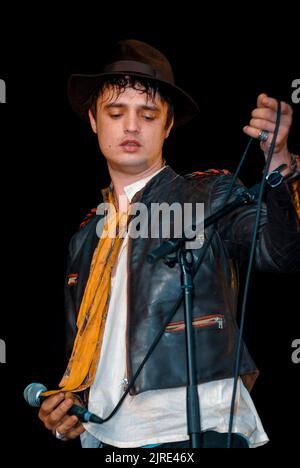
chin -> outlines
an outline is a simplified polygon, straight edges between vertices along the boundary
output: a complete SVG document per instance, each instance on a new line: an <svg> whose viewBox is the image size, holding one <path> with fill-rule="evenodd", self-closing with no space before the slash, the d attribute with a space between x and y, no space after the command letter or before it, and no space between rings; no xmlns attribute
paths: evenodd
<svg viewBox="0 0 300 468"><path fill-rule="evenodd" d="M150 167L150 163L147 159L139 157L132 157L132 155L129 155L124 157L109 161L110 166L117 168L130 169L138 168L137 169L145 168L143 169Z"/></svg>

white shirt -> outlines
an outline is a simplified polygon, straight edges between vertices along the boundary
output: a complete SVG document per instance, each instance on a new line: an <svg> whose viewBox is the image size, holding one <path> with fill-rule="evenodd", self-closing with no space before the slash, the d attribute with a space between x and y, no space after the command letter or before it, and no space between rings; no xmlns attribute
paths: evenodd
<svg viewBox="0 0 300 468"><path fill-rule="evenodd" d="M122 448L139 447L152 444L180 441L189 439L186 422L186 387L147 391L133 396L128 394L118 411L109 421L101 425L89 423L84 425L87 431L96 438L107 444ZM89 410L103 418L107 417L116 405L124 392L123 382L126 377L126 342L127 298L127 255L128 235L124 240L120 250L118 260L111 283L111 294L104 334L101 353L94 381L90 389L89 402ZM220 432L228 432L233 379L224 379L198 385L201 420L201 431L212 430ZM247 438L250 447L255 447L268 442L268 438L264 430L251 398L241 379L238 383L233 431L243 435ZM144 187L148 181L161 170L124 188L126 194L130 202L136 193Z"/></svg>

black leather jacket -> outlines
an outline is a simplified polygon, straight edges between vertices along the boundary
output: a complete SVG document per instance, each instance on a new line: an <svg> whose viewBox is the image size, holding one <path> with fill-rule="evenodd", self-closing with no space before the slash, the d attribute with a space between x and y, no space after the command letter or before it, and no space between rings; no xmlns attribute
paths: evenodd
<svg viewBox="0 0 300 468"><path fill-rule="evenodd" d="M237 301L239 286L239 267L248 257L256 209L255 204L237 209L220 221L213 241L195 278L194 284L193 307L198 383L233 377L235 345L238 329L236 321ZM180 289L180 273L178 265L171 269L162 260L153 265L146 262L146 254L166 239L130 239L128 246L128 308L127 331L127 371L129 380L133 376L143 359L156 335L163 325L169 312L176 302ZM276 272L291 272L300 270L300 218L289 182L269 191L267 198L268 210L263 206L255 259L256 265L260 270ZM221 206L224 195L232 179L231 175L218 174L200 178L179 176L167 165L163 170L153 177L141 191L136 194L133 201L140 201L148 206L152 203L205 202L205 217L214 212ZM186 365L183 303L181 304L165 331L156 348L141 372L131 392L135 394L148 390L186 386ZM98 241L96 227L100 217L96 215L74 235L70 243L66 285L67 339L68 354L70 354L76 333L76 319L89 273L91 258ZM240 374L250 390L259 372L244 345ZM295 180L293 189L299 200L299 181ZM201 249L193 250L193 256L197 259ZM233 199L240 183L233 190ZM211 227L204 232L207 238Z"/></svg>

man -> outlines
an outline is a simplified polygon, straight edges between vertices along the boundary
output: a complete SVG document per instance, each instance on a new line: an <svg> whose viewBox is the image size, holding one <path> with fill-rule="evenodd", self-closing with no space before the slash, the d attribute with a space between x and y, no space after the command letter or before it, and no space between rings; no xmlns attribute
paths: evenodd
<svg viewBox="0 0 300 468"><path fill-rule="evenodd" d="M152 203L204 203L205 217L215 212L222 204L232 178L224 173L215 173L189 178L179 176L168 166L164 166L162 147L172 128L188 121L198 114L197 105L186 93L175 85L171 65L159 51L140 41L119 41L115 54L102 68L98 75L73 75L69 82L69 99L74 110L85 120L89 119L93 132L97 135L100 149L106 159L111 181L110 187L103 191L104 201L110 204L107 210L89 218L71 240L66 292L69 363L61 384L62 391L51 395L41 406L39 417L58 438L66 440L81 436L83 447L188 447L185 400L186 372L184 326L184 307L180 305L170 323L164 323L178 296L180 285L179 267L171 268L162 260L153 265L146 262L147 253L161 244L161 238L131 238L130 230L135 221L130 210L134 202L144 203L150 213ZM196 366L204 448L226 446L233 381L237 333L236 312L239 267L248 257L256 206L251 205L237 210L219 222L215 237L196 276L193 297ZM292 119L292 109L283 102L281 121L269 173L273 171L281 182L267 193L268 218L263 210L255 261L258 268L269 271L296 271L299 267L299 172L298 159L288 151L287 140ZM240 369L233 432L233 447L256 447L268 440L249 394L257 375L256 367L244 345ZM266 156L275 129L277 101L261 93L249 124L243 131L248 135L260 139L262 149ZM154 351L141 370L130 391L114 415L102 425L81 424L76 417L67 415L67 411L77 398L76 393L84 391L88 409L104 419L113 411L163 325L164 333ZM200 248L192 252L195 258L199 257ZM235 185L234 194L240 185Z"/></svg>

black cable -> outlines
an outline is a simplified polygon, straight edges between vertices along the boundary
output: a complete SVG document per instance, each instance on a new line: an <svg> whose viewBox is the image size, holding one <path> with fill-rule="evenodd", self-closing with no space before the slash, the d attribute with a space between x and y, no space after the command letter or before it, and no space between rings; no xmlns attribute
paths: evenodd
<svg viewBox="0 0 300 468"><path fill-rule="evenodd" d="M227 442L227 448L231 448L232 433L234 414L234 408L236 396L238 376L239 376L241 360L242 340L245 318L247 300L250 281L255 253L258 231L261 214L262 199L266 182L266 176L268 173L278 133L280 123L281 111L281 102L277 100L278 104L275 128L272 140L268 152L266 163L264 168L262 182L260 188L257 205L256 217L252 236L250 252L244 290L243 296L239 331L235 355L235 359L234 382L232 395L230 415Z"/></svg>
<svg viewBox="0 0 300 468"><path fill-rule="evenodd" d="M128 394L133 387L139 375L158 343L165 331L165 329L168 324L172 319L181 303L183 299L183 294L181 290L180 293L174 306L171 310L161 329L158 333L154 339L145 356L132 378L127 387L124 393L115 407L109 415L105 418L104 418L102 423L104 423L111 419L118 410L121 405ZM251 144L254 139L250 137L243 154L239 164L234 174L230 185L227 191L224 196L223 207L227 203L228 199L229 199L238 176L242 166L245 160ZM214 226L212 226L212 231L205 244L202 249L201 255L199 257L194 267L193 276L194 277L198 270L213 239L215 232Z"/></svg>
<svg viewBox="0 0 300 468"><path fill-rule="evenodd" d="M230 197L235 184L243 164L245 160L249 150L251 144L254 138L250 137L243 154L238 166L234 174L230 185L227 191L224 196L224 200L223 201L220 209L224 208ZM211 245L216 229L216 222L212 227L212 231L210 235L207 240L206 245L203 246L201 254L198 259L194 266L193 278L198 270L210 245Z"/></svg>
<svg viewBox="0 0 300 468"><path fill-rule="evenodd" d="M257 206L257 214L253 234L250 254L244 293L243 297L240 327L236 350L233 394L232 395L230 417L228 433L227 446L229 449L231 446L231 440L234 412L234 407L236 395L237 383L240 367L241 347L245 315L245 311L251 271L254 257L257 231L259 223L262 200L265 184L265 178L268 172L279 128L281 108L280 102L278 100L278 106L276 124L273 138L270 146L266 163L263 175L263 180L260 189ZM115 407L109 415L103 419L103 423L111 419L117 411L130 391L133 387L137 378L157 345L161 337L165 333L165 328L175 314L183 299L183 294L181 290L175 305L168 316L159 332L156 336L144 358L131 380L126 390ZM231 184L224 196L223 207L229 199L243 164L245 160L252 142L254 138L250 137L238 166L232 178ZM202 251L194 267L193 276L195 276L213 239L215 232L215 225L213 225L211 233L207 240L206 245L203 246Z"/></svg>
<svg viewBox="0 0 300 468"><path fill-rule="evenodd" d="M183 292L181 291L180 295L177 299L177 301L159 332L156 336L144 358L138 368L136 372L132 378L130 383L129 383L125 392L122 396L117 404L110 414L110 415L103 419L103 423L109 420L117 411L123 402L125 398L130 391L148 359L157 345L161 337L165 333L165 328L173 317L183 298Z"/></svg>

